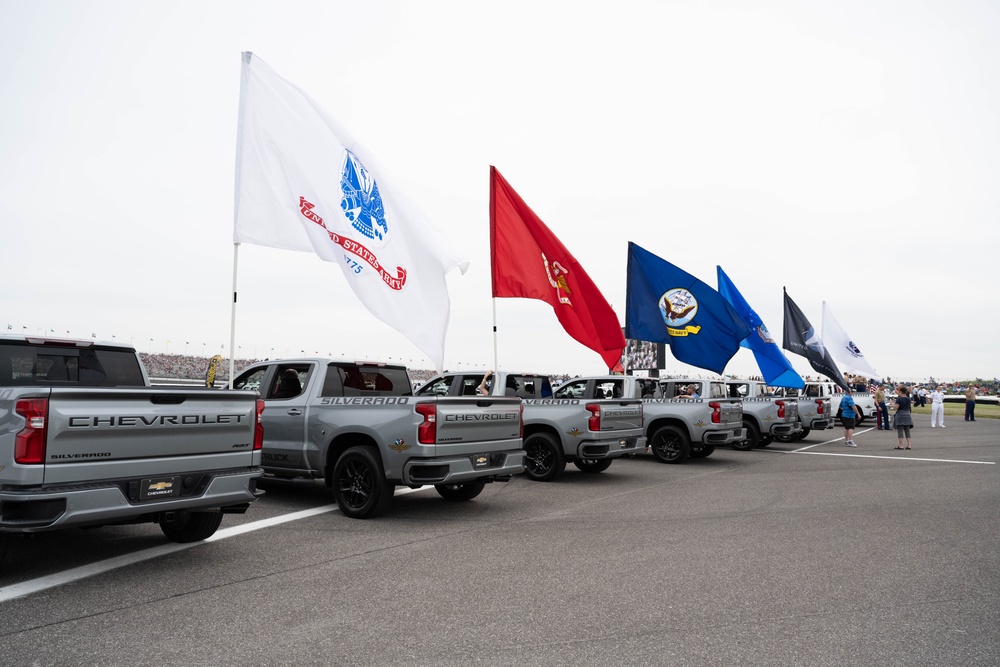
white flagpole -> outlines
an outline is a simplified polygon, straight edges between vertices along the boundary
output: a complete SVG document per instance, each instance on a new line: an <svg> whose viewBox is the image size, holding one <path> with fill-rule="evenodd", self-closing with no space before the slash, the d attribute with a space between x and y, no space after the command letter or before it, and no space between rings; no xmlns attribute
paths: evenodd
<svg viewBox="0 0 1000 667"><path fill-rule="evenodd" d="M234 380L235 346L236 309L237 299L237 278L238 256L239 243L234 243L233 280L232 294L231 317L230 354L228 389L232 389Z"/></svg>
<svg viewBox="0 0 1000 667"><path fill-rule="evenodd" d="M496 318L496 297L492 298L493 304L493 332L494 354L494 360L493 371L499 371L498 360L497 329Z"/></svg>

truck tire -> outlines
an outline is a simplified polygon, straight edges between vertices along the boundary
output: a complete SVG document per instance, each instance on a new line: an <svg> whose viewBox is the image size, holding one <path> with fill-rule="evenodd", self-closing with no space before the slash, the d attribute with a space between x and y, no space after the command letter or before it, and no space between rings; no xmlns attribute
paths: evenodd
<svg viewBox="0 0 1000 667"><path fill-rule="evenodd" d="M762 435L756 447L765 447L769 445L773 442L773 436L769 435Z"/></svg>
<svg viewBox="0 0 1000 667"><path fill-rule="evenodd" d="M560 445L550 436L545 433L535 433L524 439L522 446L526 453L524 463L524 469L526 476L535 481L550 481L558 477L564 471L566 463L565 456Z"/></svg>
<svg viewBox="0 0 1000 667"><path fill-rule="evenodd" d="M613 459L607 458L602 459L578 459L574 460L574 465L581 471L587 473L599 473L605 471L611 466Z"/></svg>
<svg viewBox="0 0 1000 667"><path fill-rule="evenodd" d="M698 448L692 448L690 454L690 458L705 458L711 455L715 450L715 445L704 445Z"/></svg>
<svg viewBox="0 0 1000 667"><path fill-rule="evenodd" d="M486 484L484 477L470 482L454 484L443 484L435 485L435 489L442 498L449 501L458 502L471 500L478 496L483 490Z"/></svg>
<svg viewBox="0 0 1000 667"><path fill-rule="evenodd" d="M379 459L373 448L369 446L355 446L344 451L337 460L333 471L332 484L335 499L342 513L349 518L364 519L375 517L386 510L393 496L394 486L389 484L384 475Z"/></svg>
<svg viewBox="0 0 1000 667"><path fill-rule="evenodd" d="M187 510L182 510L174 514L173 518L161 521L159 525L165 536L173 542L182 543L187 543L199 541L206 539L214 534L221 524L223 517L222 512L194 512Z"/></svg>
<svg viewBox="0 0 1000 667"><path fill-rule="evenodd" d="M803 428L800 432L787 435L774 435L773 439L779 442L788 443L795 442L802 439L810 432L811 428Z"/></svg>
<svg viewBox="0 0 1000 667"><path fill-rule="evenodd" d="M744 421L743 426L746 431L746 439L733 444L734 449L745 451L750 450L759 445L760 437L760 432L757 426L752 421Z"/></svg>
<svg viewBox="0 0 1000 667"><path fill-rule="evenodd" d="M658 460L664 463L677 464L682 462L689 456L690 450L687 434L676 426L668 425L660 428L655 432L650 440L650 447L653 454Z"/></svg>
<svg viewBox="0 0 1000 667"><path fill-rule="evenodd" d="M0 565L2 565L3 560L7 551L10 536L8 533L0 532Z"/></svg>

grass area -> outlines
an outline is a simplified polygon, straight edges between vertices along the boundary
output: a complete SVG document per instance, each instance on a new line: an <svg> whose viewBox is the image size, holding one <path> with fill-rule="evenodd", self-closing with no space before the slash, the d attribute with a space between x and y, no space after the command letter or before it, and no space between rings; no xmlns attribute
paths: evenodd
<svg viewBox="0 0 1000 667"><path fill-rule="evenodd" d="M976 404L975 415L976 419L1000 419L1000 405L990 405ZM953 403L944 403L944 413L946 418L953 418L964 419L965 409L964 403L959 404ZM930 415L931 407L929 402L927 406L912 409L913 414L924 415ZM889 400L888 405L890 412L893 410L891 402Z"/></svg>

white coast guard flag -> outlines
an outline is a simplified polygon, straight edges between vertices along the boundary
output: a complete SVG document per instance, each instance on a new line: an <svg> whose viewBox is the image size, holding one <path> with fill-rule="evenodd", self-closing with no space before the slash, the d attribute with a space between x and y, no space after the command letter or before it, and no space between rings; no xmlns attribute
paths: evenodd
<svg viewBox="0 0 1000 667"><path fill-rule="evenodd" d="M469 264L450 252L440 234L428 226L423 216L401 197L372 157L305 92L277 75L267 64L250 52L243 52L236 170L234 242L316 253L322 259L339 264L356 295L373 314L408 338L429 357L439 371L443 370L444 342L451 307L444 274L459 265L463 273Z"/></svg>
<svg viewBox="0 0 1000 667"><path fill-rule="evenodd" d="M868 362L858 347L834 317L824 300L823 307L822 338L831 355L848 370L863 375L867 378L881 381L881 377Z"/></svg>

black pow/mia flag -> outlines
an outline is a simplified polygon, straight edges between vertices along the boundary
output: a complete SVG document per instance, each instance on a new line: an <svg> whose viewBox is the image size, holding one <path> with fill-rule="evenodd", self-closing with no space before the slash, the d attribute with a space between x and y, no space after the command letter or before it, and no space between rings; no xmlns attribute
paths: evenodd
<svg viewBox="0 0 1000 667"><path fill-rule="evenodd" d="M783 348L808 359L813 369L832 380L847 391L851 390L842 374L837 368L830 354L819 335L803 313L784 290Z"/></svg>

